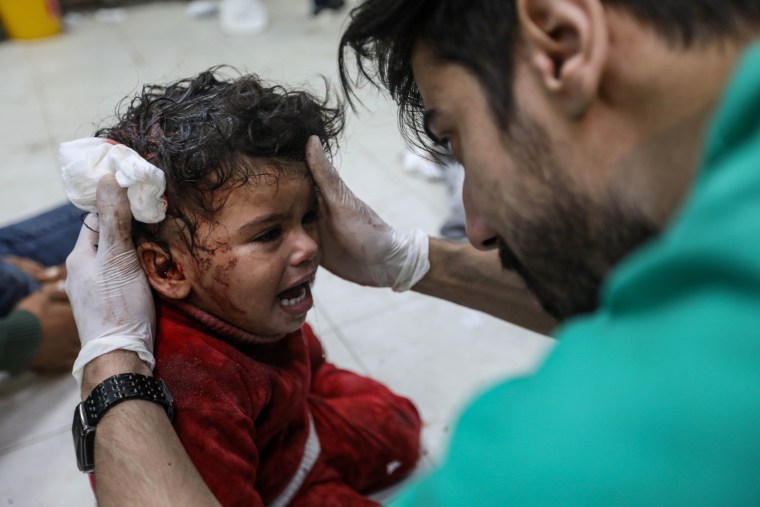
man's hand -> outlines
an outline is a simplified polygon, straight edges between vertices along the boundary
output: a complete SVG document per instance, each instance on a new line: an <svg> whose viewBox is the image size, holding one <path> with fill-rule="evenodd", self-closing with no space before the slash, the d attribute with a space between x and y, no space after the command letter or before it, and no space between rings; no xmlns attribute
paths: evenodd
<svg viewBox="0 0 760 507"><path fill-rule="evenodd" d="M322 264L333 273L352 282L375 287L391 287L397 291L407 290L416 284L429 269L427 235L420 230L400 231L389 226L366 204L357 198L345 184L327 159L317 136L312 136L307 143L306 152L307 162L320 193L322 217L319 221L319 225L323 254Z"/></svg>
<svg viewBox="0 0 760 507"><path fill-rule="evenodd" d="M131 213L125 190L120 188L111 174L99 181L97 195L98 217L91 215L86 220L74 249L67 259L68 275L66 284L83 347L75 366L75 375L79 372L83 399L101 381L115 374L132 372L150 375L153 364L152 348L155 319L154 303L147 280L142 271L131 238ZM98 424L95 440L95 460L98 477L97 497L98 505L219 505L184 449L163 409L157 404L136 400L113 407Z"/></svg>
<svg viewBox="0 0 760 507"><path fill-rule="evenodd" d="M64 265L48 267L34 260L23 257L9 255L4 257L4 260L26 274L30 276L36 281L41 284L56 282L60 280L65 280L66 276L66 269Z"/></svg>
<svg viewBox="0 0 760 507"><path fill-rule="evenodd" d="M99 182L97 197L99 216L90 215L86 219L74 249L67 259L68 276L66 280L66 291L70 298L82 345L82 349L74 367L74 375L81 384L84 366L102 355L117 350L135 352L146 365L140 373L149 373L154 363L152 352L155 323L155 308L149 285L142 271L131 237L131 212L125 189L120 188L112 175L107 175ZM104 378L91 378L91 382L97 383Z"/></svg>
<svg viewBox="0 0 760 507"><path fill-rule="evenodd" d="M30 311L40 322L42 338L30 368L42 373L61 373L71 368L78 354L80 347L76 326L70 305L61 284L54 283L43 286L41 290L35 292L24 299L17 305L16 309Z"/></svg>

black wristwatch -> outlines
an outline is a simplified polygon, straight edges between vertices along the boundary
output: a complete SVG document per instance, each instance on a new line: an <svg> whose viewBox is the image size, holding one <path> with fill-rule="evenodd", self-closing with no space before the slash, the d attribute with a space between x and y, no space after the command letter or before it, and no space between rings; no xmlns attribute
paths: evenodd
<svg viewBox="0 0 760 507"><path fill-rule="evenodd" d="M79 470L86 473L94 473L94 443L96 426L109 409L120 402L132 399L137 399L155 402L164 407L170 419L173 419L174 412L173 399L163 381L143 375L134 373L126 373L112 376L101 383L92 391L85 401L81 402L75 410L72 428L72 432Z"/></svg>

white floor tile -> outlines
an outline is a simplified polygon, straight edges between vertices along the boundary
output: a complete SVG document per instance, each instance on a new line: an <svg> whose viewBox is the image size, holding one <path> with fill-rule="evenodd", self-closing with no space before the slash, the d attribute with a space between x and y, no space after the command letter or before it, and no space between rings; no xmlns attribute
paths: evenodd
<svg viewBox="0 0 760 507"><path fill-rule="evenodd" d="M43 440L5 455L0 455L0 504L7 506L29 507L94 506L95 501L88 478L77 469L70 430L66 428Z"/></svg>
<svg viewBox="0 0 760 507"><path fill-rule="evenodd" d="M79 391L74 378L67 374L53 377L38 376L31 374L24 374L17 377L6 377L0 381L0 456L13 452L19 448L34 444L54 433L70 428L75 406L79 403ZM73 458L73 446L70 451Z"/></svg>
<svg viewBox="0 0 760 507"><path fill-rule="evenodd" d="M332 329L342 329L351 324L379 315L383 315L393 309L413 301L416 296L411 293L396 294L389 289L382 289L362 287L345 281L337 277L323 268L321 268L317 276L317 280L313 288L316 309L328 317Z"/></svg>
<svg viewBox="0 0 760 507"><path fill-rule="evenodd" d="M34 141L29 140L34 143L14 151L6 151L7 147L3 146L2 154L3 158L0 168L0 224L9 223L18 218L31 215L49 208L65 201L65 195L57 170L57 156L52 147L46 143L46 139L38 139Z"/></svg>

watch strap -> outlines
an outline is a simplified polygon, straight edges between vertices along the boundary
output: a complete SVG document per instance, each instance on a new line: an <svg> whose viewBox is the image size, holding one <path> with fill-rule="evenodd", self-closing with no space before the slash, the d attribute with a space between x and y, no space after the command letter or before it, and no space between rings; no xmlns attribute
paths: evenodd
<svg viewBox="0 0 760 507"><path fill-rule="evenodd" d="M132 399L138 399L158 403L164 407L170 419L173 419L173 400L163 380L135 373L125 373L112 376L103 381L94 389L83 403L89 425L96 426L108 410L120 402Z"/></svg>

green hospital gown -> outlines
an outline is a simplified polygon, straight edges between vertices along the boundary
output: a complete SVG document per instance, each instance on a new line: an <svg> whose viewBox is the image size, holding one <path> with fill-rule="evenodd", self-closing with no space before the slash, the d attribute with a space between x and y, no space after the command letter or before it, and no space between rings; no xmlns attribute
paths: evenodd
<svg viewBox="0 0 760 507"><path fill-rule="evenodd" d="M668 231L621 263L604 286L601 307L595 314L569 322L558 332L559 344L533 377L501 383L476 399L461 417L441 469L407 489L393 506L468 506L537 505L620 506L624 505L735 506L760 505L760 45L753 46L743 58L713 121L702 166L690 195Z"/></svg>

